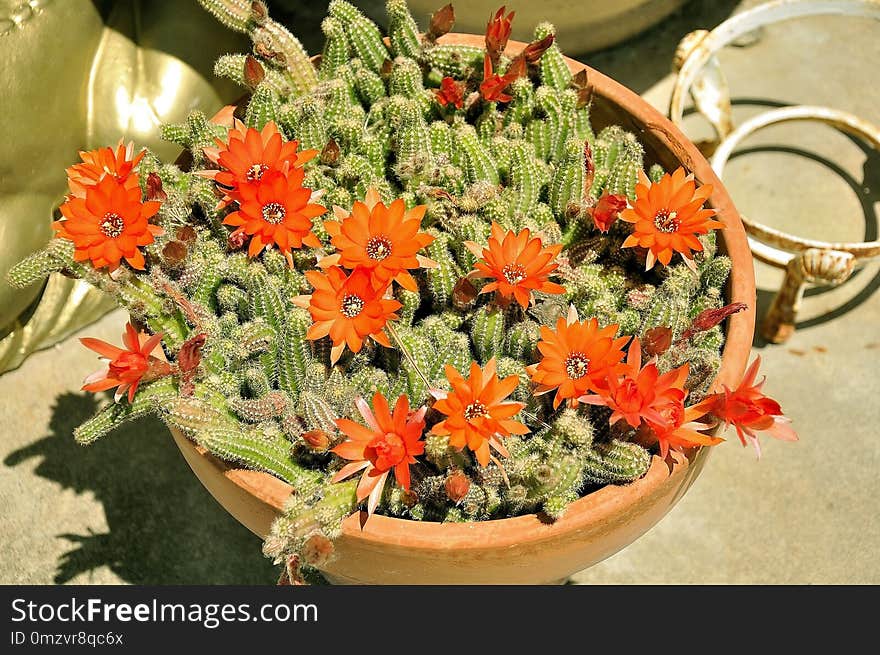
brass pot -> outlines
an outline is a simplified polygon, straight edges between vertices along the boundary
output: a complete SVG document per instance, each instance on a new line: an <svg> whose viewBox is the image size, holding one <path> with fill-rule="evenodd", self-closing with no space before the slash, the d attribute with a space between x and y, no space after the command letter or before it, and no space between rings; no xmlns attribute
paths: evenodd
<svg viewBox="0 0 880 655"><path fill-rule="evenodd" d="M28 353L51 344L102 315L113 305L100 300L100 292L55 275L37 307L32 306L44 287L16 289L5 283L7 270L50 240L53 213L67 191L64 169L77 160L77 151L115 143L123 136L151 149L164 159L173 159L177 146L159 140L159 124L182 121L193 108L212 113L242 92L233 83L213 77L213 62L223 52L248 50L247 39L224 28L194 1L156 0L97 3L90 0L0 0L0 58L3 62L0 90L8 136L0 140L0 281L0 372L18 366Z"/></svg>

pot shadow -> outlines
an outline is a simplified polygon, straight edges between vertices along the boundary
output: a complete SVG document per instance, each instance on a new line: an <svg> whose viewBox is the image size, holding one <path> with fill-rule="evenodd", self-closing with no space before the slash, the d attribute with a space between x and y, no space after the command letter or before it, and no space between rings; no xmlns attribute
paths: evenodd
<svg viewBox="0 0 880 655"><path fill-rule="evenodd" d="M73 546L58 561L54 581L61 584L105 565L128 584L274 584L278 572L262 554L260 541L221 508L194 476L170 438L167 428L156 418L139 419L85 449L77 444L72 435L73 428L96 412L100 401L93 396L66 392L56 397L48 435L8 455L3 464L11 468L33 458L41 458L34 473L80 494L90 492L102 505L109 529L106 533L68 534L56 535Z"/></svg>

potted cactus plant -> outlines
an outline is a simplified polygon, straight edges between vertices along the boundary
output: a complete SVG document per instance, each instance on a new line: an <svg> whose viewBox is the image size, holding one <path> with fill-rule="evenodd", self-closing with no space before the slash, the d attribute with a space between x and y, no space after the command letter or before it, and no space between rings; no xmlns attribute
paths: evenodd
<svg viewBox="0 0 880 655"><path fill-rule="evenodd" d="M82 339L110 364L86 379L86 391L116 390L116 398L74 433L85 445L145 412L163 417L197 475L227 509L265 539L264 552L280 565L286 583L325 577L336 582L546 582L559 579L613 553L649 528L679 499L696 475L721 423L734 424L743 443L758 445L757 432L796 439L778 404L760 393L755 362L743 379L753 323L754 282L744 234L726 195L697 151L637 97L560 53L550 24L539 25L530 44L509 42L511 16L502 9L490 16L485 36L451 35L454 13L449 4L436 12L422 34L402 0L388 0L389 37L345 0L330 2L324 51L313 61L259 1L199 0L215 16L254 39L254 54L223 56L215 70L244 84L250 96L210 119L195 111L184 124L164 126L162 135L185 149L174 165L124 145L88 153L68 171L69 190L52 242L13 269L11 281L23 286L54 270L85 279L108 293L132 314L120 346Z"/></svg>

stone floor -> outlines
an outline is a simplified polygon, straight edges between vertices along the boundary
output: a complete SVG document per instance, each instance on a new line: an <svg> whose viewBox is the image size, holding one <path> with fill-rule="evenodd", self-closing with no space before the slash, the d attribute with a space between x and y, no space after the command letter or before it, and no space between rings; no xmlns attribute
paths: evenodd
<svg viewBox="0 0 880 655"><path fill-rule="evenodd" d="M769 345L757 338L752 353L762 357L768 393L780 401L802 437L796 445L765 440L763 459L740 447L734 434L715 450L698 482L662 522L626 549L571 579L578 584L828 583L873 584L880 582L880 506L877 482L880 448L874 429L880 419L880 294L880 267L872 264L839 288L809 291L795 336L785 345ZM276 572L261 555L259 541L226 514L198 484L159 421L143 420L88 449L75 445L70 430L96 408L95 399L77 390L96 360L72 340L32 356L21 368L0 377L0 503L5 509L0 515L0 583L272 583ZM817 238L877 239L877 205L880 189L880 155L830 129L803 125L768 130L750 139L729 166L726 183L741 212L779 227ZM805 103L835 106L880 124L880 94L867 73L880 67L880 42L877 24L848 18L801 19L765 29L750 46L725 49L720 58L735 99L736 121L777 104ZM753 2L693 1L664 24L619 47L584 57L586 62L628 85L665 112L673 82L668 66L678 39L693 28L710 27ZM781 277L778 271L758 265L759 315L765 310ZM125 317L115 311L84 332L115 342ZM706 127L692 116L686 130L696 139L706 135ZM305 18L293 28L300 34L313 33Z"/></svg>

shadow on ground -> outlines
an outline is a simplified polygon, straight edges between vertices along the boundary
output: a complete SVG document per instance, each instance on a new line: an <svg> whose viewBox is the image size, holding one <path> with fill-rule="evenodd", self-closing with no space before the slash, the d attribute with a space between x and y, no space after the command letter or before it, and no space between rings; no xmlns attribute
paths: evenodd
<svg viewBox="0 0 880 655"><path fill-rule="evenodd" d="M780 152L811 159L823 165L833 174L845 181L859 200L865 223L863 241L869 242L877 240L880 223L874 207L880 200L880 153L855 137L845 135L866 154L860 182L837 164L815 153L795 147L776 145L757 146L737 150L730 159L754 153L767 152ZM869 299L880 287L880 272L871 276L864 270L858 268L844 284L858 290L844 302L812 318L796 322L796 329L805 329L819 325L840 317L851 311ZM758 322L763 318L775 298L777 289L757 288L757 310ZM804 298L814 298L830 291L835 287L819 286L806 288ZM752 346L760 348L770 345L757 329Z"/></svg>
<svg viewBox="0 0 880 655"><path fill-rule="evenodd" d="M81 494L89 492L102 504L109 530L105 533L61 534L56 536L70 543L70 549L58 560L55 583L64 583L105 565L123 580L133 584L272 584L278 576L270 561L262 557L260 541L225 512L204 489L190 471L163 424L155 419L143 419L84 449L75 442L71 431L97 409L99 401L93 397L66 392L56 398L48 435L6 457L3 463L11 468L33 458L41 458L34 473Z"/></svg>

